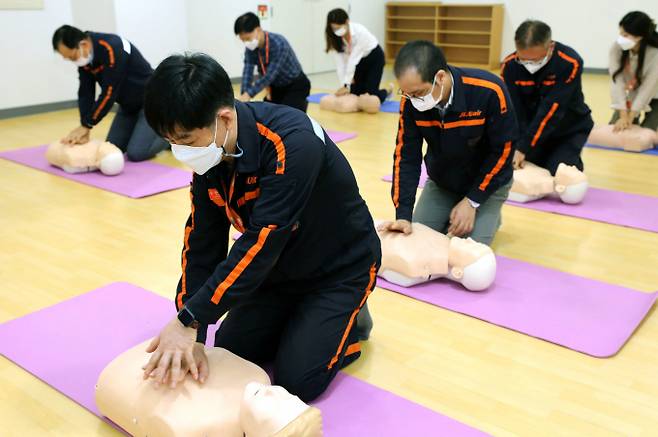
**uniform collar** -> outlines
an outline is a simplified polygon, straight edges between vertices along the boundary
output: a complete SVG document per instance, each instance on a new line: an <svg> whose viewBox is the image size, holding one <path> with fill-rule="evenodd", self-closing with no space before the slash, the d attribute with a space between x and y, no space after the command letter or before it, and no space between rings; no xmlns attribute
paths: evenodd
<svg viewBox="0 0 658 437"><path fill-rule="evenodd" d="M452 79L452 85L451 94L446 108L446 112L456 112L460 113L466 110L466 106L463 86L462 85L462 73L460 69L452 66L447 66Z"/></svg>
<svg viewBox="0 0 658 437"><path fill-rule="evenodd" d="M238 132L237 142L244 153L240 158L236 158L236 168L239 173L250 173L254 172L259 168L260 154L260 136L257 129L256 120L248 104L236 100L235 105L237 114Z"/></svg>

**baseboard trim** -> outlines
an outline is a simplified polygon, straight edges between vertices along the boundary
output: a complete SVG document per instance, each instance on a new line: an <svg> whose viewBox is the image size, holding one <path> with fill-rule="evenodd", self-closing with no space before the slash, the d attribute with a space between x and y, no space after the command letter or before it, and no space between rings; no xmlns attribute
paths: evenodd
<svg viewBox="0 0 658 437"><path fill-rule="evenodd" d="M30 115L67 109L76 108L77 106L77 100L69 100L65 101L61 101L43 104L31 105L19 107L0 109L0 119L4 119L22 116Z"/></svg>

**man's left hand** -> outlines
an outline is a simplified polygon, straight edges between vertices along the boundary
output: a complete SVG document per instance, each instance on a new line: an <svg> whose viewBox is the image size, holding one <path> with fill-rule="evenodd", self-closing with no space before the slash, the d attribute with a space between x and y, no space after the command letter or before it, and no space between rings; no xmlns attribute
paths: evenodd
<svg viewBox="0 0 658 437"><path fill-rule="evenodd" d="M188 369L196 381L199 377L199 373L193 352L197 333L195 329L185 327L175 316L152 341L146 351L153 354L144 369L144 380L150 377L155 380L156 385L163 384L168 380L171 388L175 388L176 384L182 380L181 375L184 369Z"/></svg>
<svg viewBox="0 0 658 437"><path fill-rule="evenodd" d="M238 99L243 102L248 102L251 100L251 96L246 92L245 92L241 94Z"/></svg>
<svg viewBox="0 0 658 437"><path fill-rule="evenodd" d="M517 150L514 152L513 161L513 169L518 170L516 169L520 169L524 167L525 159L525 154Z"/></svg>
<svg viewBox="0 0 658 437"><path fill-rule="evenodd" d="M450 225L448 229L448 234L458 237L471 233L473 229L476 215L476 208L474 208L465 196L452 210L450 216Z"/></svg>

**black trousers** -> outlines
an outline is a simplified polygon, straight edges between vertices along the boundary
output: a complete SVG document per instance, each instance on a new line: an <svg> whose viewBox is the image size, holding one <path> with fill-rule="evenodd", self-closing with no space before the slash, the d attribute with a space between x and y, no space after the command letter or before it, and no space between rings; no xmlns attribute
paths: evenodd
<svg viewBox="0 0 658 437"><path fill-rule="evenodd" d="M330 281L324 280L322 285L309 288L309 284L292 284L271 289L262 289L255 298L230 310L215 335L215 346L225 348L243 358L259 364L274 362L273 383L282 386L305 402L309 402L324 392L339 370L357 359L361 355L356 330L356 319L360 309L365 303L376 282L376 272L379 267L378 262L370 265L363 263L358 268L350 268L350 272Z"/></svg>
<svg viewBox="0 0 658 437"><path fill-rule="evenodd" d="M531 162L550 171L551 174L554 175L560 163L576 166L582 172L584 167L581 157L582 149L587 141L591 129L584 131L578 132L568 136L554 138L550 138L542 144L534 148L531 148L526 155L526 160Z"/></svg>
<svg viewBox="0 0 658 437"><path fill-rule="evenodd" d="M124 152L130 161L143 161L151 158L161 151L169 148L169 143L165 140L157 135L155 131L149 126L145 118L143 108L137 112L127 112L120 105L112 123L107 137L107 141L115 145Z"/></svg>
<svg viewBox="0 0 658 437"><path fill-rule="evenodd" d="M283 86L270 86L270 100L265 100L273 103L286 105L300 110L306 112L308 104L307 98L310 93L311 84L307 76L303 73L295 79L290 84Z"/></svg>
<svg viewBox="0 0 658 437"><path fill-rule="evenodd" d="M354 81L350 88L350 92L355 95L368 94L374 95L378 97L383 104L388 94L386 89L380 89L380 84L385 64L385 57L382 49L379 45L371 51L369 55L361 59L355 68Z"/></svg>

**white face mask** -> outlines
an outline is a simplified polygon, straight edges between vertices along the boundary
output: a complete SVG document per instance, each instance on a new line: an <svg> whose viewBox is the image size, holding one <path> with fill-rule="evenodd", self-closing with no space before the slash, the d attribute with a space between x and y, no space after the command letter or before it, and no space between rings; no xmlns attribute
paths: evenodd
<svg viewBox="0 0 658 437"><path fill-rule="evenodd" d="M442 97L444 88L444 84L442 82L440 90L439 96L436 100L432 94L435 86L436 80L436 75L435 77L430 91L427 95L420 97L409 97L410 100L415 109L422 112L429 110L435 107L440 101Z"/></svg>
<svg viewBox="0 0 658 437"><path fill-rule="evenodd" d="M91 53L89 53L86 57L82 55L83 52L81 47L79 45L80 56L74 61L73 61L75 65L79 67L83 67L87 65L91 62Z"/></svg>
<svg viewBox="0 0 658 437"><path fill-rule="evenodd" d="M213 142L209 145L205 147L196 147L184 145L172 144L172 152L175 158L191 167L196 174L203 175L211 168L219 164L224 156L234 157L238 157L242 156L243 152L238 146L240 153L236 154L225 154L225 148L230 130L227 131L224 141L221 147L217 147L216 142L217 127L218 123L216 120Z"/></svg>
<svg viewBox="0 0 658 437"><path fill-rule="evenodd" d="M347 32L346 26L345 28L344 26L339 28L334 31L334 34L339 37L343 37Z"/></svg>
<svg viewBox="0 0 658 437"><path fill-rule="evenodd" d="M628 50L632 49L637 43L636 41L627 37L620 35L619 35L616 41L620 48L625 51Z"/></svg>
<svg viewBox="0 0 658 437"><path fill-rule="evenodd" d="M254 38L254 39L244 42L245 47L249 50L252 51L257 49L259 45L259 41L258 38Z"/></svg>

